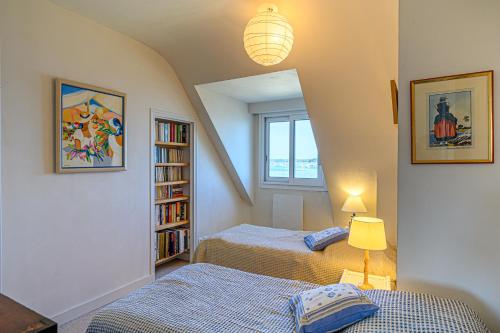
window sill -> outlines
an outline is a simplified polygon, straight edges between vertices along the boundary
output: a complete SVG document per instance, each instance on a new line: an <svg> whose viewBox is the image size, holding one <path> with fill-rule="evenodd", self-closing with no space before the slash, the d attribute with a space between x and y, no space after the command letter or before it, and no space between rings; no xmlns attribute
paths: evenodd
<svg viewBox="0 0 500 333"><path fill-rule="evenodd" d="M326 186L322 186L300 185L291 185L280 183L276 183L266 182L264 183L260 183L260 188L265 189L276 189L287 190L300 191L321 192L327 192L328 190Z"/></svg>

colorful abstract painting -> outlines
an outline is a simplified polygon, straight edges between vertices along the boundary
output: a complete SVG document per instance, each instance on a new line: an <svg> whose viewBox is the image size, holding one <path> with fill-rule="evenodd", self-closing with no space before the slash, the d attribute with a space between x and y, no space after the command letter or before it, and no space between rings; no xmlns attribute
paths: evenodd
<svg viewBox="0 0 500 333"><path fill-rule="evenodd" d="M125 147L124 143L125 129L124 122L125 98L124 94L104 89L62 80L58 80L57 86L58 137L59 145L58 149L59 171L63 172L96 171L113 171L125 169Z"/></svg>

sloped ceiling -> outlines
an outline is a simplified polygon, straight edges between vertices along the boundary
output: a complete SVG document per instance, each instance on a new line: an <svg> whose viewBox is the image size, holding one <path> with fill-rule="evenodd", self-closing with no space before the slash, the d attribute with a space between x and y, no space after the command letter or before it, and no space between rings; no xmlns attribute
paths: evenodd
<svg viewBox="0 0 500 333"><path fill-rule="evenodd" d="M335 223L347 219L349 215L341 212L340 208L349 191L362 191L370 215L384 217L389 243L396 244L396 232L397 129L392 123L389 80L397 78L397 32L398 0L281 0L273 1L294 27L295 41L290 56L279 65L264 68L250 60L243 49L242 36L246 24L262 1L248 0L84 0L52 0L60 5L140 40L163 55L176 71L195 108L203 111L203 106L193 86L200 84L294 68L298 70L305 100L316 136L330 193Z"/></svg>
<svg viewBox="0 0 500 333"><path fill-rule="evenodd" d="M246 103L253 103L302 98L303 96L297 71L294 69L276 72L216 82L202 85L217 93L228 96Z"/></svg>

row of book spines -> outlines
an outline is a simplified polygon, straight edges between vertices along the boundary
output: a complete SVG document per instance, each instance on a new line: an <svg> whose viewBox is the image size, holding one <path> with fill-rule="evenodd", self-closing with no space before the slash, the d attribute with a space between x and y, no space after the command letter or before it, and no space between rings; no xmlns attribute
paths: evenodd
<svg viewBox="0 0 500 333"><path fill-rule="evenodd" d="M190 229L178 229L174 230L157 233L157 261L189 250L190 236Z"/></svg>
<svg viewBox="0 0 500 333"><path fill-rule="evenodd" d="M184 191L182 187L178 187L170 185L165 185L163 186L157 186L156 189L156 199L167 199L180 197L184 196Z"/></svg>
<svg viewBox="0 0 500 333"><path fill-rule="evenodd" d="M182 180L182 168L170 167L155 167L155 181L158 182L175 181Z"/></svg>
<svg viewBox="0 0 500 333"><path fill-rule="evenodd" d="M159 141L164 142L187 143L188 131L188 125L174 123L168 122L167 123L163 122L156 121L156 140Z"/></svg>
<svg viewBox="0 0 500 333"><path fill-rule="evenodd" d="M183 150L177 149L171 149L163 147L156 147L155 159L155 163L176 163L183 162Z"/></svg>
<svg viewBox="0 0 500 333"><path fill-rule="evenodd" d="M178 203L166 204L161 204L155 205L155 217L157 225L162 225L187 220L188 218L188 204L185 202L176 202Z"/></svg>

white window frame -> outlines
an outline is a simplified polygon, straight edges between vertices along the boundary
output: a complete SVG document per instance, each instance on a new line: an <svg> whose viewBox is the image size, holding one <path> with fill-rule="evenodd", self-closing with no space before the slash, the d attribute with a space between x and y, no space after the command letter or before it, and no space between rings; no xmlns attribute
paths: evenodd
<svg viewBox="0 0 500 333"><path fill-rule="evenodd" d="M267 188L290 189L300 190L319 191L327 191L320 157L318 151L318 178L312 179L298 178L294 178L295 160L294 156L295 152L295 121L300 120L309 120L309 116L305 110L300 111L288 112L276 112L261 114L259 116L259 170L260 188ZM289 156L290 160L289 169L289 178L273 177L269 177L268 173L269 171L269 128L268 124L274 122L280 121L289 121L290 126L289 143Z"/></svg>

